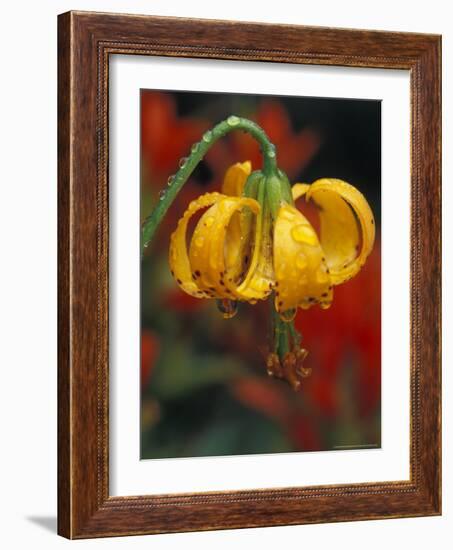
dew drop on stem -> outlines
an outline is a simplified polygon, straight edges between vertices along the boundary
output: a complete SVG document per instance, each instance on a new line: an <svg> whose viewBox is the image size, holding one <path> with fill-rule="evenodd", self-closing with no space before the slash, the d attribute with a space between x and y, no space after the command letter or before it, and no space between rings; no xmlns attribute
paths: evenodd
<svg viewBox="0 0 453 550"><path fill-rule="evenodd" d="M203 136L203 138L202 138L204 142L209 143L211 141L212 137L212 133L209 129Z"/></svg>
<svg viewBox="0 0 453 550"><path fill-rule="evenodd" d="M240 120L237 116L233 115L232 115L228 117L227 122L229 126L235 126L239 124Z"/></svg>

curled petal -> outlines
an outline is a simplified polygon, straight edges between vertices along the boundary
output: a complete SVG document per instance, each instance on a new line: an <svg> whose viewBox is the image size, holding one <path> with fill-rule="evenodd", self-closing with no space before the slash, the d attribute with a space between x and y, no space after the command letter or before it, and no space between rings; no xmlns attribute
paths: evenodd
<svg viewBox="0 0 453 550"><path fill-rule="evenodd" d="M272 241L271 228L272 220L269 207L264 200L264 196L266 192L265 182L261 182L258 191L258 201L263 205L259 213L256 217L254 227L249 229L252 234L250 250L251 252L251 258L246 254L244 258L244 271L247 269L245 276L240 284L235 290L237 296L242 300L252 301L266 299L273 289L275 280L272 257Z"/></svg>
<svg viewBox="0 0 453 550"><path fill-rule="evenodd" d="M313 200L319 211L320 221L320 238L333 284L338 285L355 276L364 264L373 247L375 235L374 217L366 199L356 188L346 182L336 179L323 178L314 182L306 192L306 200Z"/></svg>
<svg viewBox="0 0 453 550"><path fill-rule="evenodd" d="M237 163L229 167L225 174L222 189L223 194L231 196L241 196L247 179L251 172L251 164L249 160L243 163Z"/></svg>
<svg viewBox="0 0 453 550"><path fill-rule="evenodd" d="M310 186L309 184L301 183L295 183L291 189L294 202L295 201L304 195L305 195L308 190Z"/></svg>
<svg viewBox="0 0 453 550"><path fill-rule="evenodd" d="M234 217L247 207L256 215L260 209L259 203L253 199L242 197L231 197L222 195L220 200L211 206L200 219L196 227L191 241L189 255L192 272L196 275L197 284L200 289L215 297L242 300L243 296L238 292L237 283L231 273L243 269L236 266L243 261L241 252L245 244L245 236L236 232L234 227L230 229L232 223L236 221ZM229 249L234 249L234 253Z"/></svg>
<svg viewBox="0 0 453 550"><path fill-rule="evenodd" d="M240 273L242 269L242 265L241 256L244 252L245 234L250 231L250 218L252 214L249 210L249 215L243 215L243 213L237 211L232 215L227 234L227 245L224 250L227 255L226 262L227 266L235 266L233 275L235 279ZM225 174L221 192L226 195L240 197L243 193L246 181L251 172L252 166L250 160L243 163L237 163L229 167Z"/></svg>
<svg viewBox="0 0 453 550"><path fill-rule="evenodd" d="M315 231L307 219L295 207L283 203L278 212L274 232L274 244L273 249L276 286L275 292L276 296L275 303L276 310L281 313L292 310L299 306L306 309L317 303L324 308L329 307L332 300L332 289L330 277L322 249Z"/></svg>
<svg viewBox="0 0 453 550"><path fill-rule="evenodd" d="M196 281L196 276L192 273L187 250L186 236L188 223L191 217L199 210L213 205L224 196L216 192L214 193L207 193L192 201L183 216L178 222L177 228L173 233L170 240L169 257L170 268L173 276L182 290L188 294L197 297L210 297L200 287Z"/></svg>

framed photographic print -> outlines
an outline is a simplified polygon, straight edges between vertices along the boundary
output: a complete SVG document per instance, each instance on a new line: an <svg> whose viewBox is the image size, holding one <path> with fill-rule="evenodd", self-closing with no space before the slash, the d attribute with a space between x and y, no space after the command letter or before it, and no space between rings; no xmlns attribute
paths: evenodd
<svg viewBox="0 0 453 550"><path fill-rule="evenodd" d="M76 12L59 15L59 534L77 538L432 515L440 514L440 37L432 35Z"/></svg>

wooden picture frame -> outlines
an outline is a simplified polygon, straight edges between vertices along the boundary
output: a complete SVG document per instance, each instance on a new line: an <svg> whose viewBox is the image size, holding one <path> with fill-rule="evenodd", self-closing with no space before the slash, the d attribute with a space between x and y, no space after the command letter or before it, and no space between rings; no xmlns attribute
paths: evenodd
<svg viewBox="0 0 453 550"><path fill-rule="evenodd" d="M440 124L441 94L440 73L441 39L436 35L340 29L81 12L71 12L58 16L58 72L58 155L59 308L58 381L58 533L69 538L80 538L343 521L436 515L441 514L441 431L440 320L441 128ZM108 219L108 131L109 56L113 54L224 59L408 70L410 74L411 115L411 222L410 447L410 481L183 494L124 497L109 496L109 400Z"/></svg>

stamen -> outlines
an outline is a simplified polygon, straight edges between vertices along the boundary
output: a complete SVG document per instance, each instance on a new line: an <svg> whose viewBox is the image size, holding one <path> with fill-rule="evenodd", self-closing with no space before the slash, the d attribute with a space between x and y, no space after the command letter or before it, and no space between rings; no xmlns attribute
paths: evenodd
<svg viewBox="0 0 453 550"><path fill-rule="evenodd" d="M268 353L266 360L267 374L272 377L282 378L283 374L281 365L279 357L276 353Z"/></svg>
<svg viewBox="0 0 453 550"><path fill-rule="evenodd" d="M312 369L304 367L303 363L309 352L303 348L297 347L285 353L283 357L283 369L282 376L292 387L297 392L300 388L302 379L311 375Z"/></svg>

